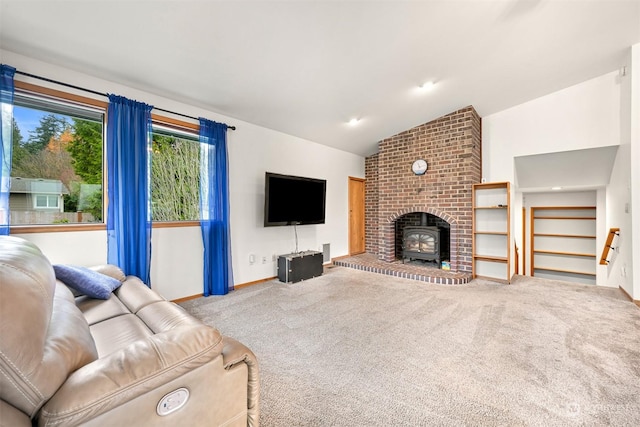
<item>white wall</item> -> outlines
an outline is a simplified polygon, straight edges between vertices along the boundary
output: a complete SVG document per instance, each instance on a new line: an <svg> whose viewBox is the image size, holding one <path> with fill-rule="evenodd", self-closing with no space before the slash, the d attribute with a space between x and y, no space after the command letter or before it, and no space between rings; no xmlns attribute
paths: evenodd
<svg viewBox="0 0 640 427"><path fill-rule="evenodd" d="M631 47L631 65L629 70L629 74L631 82L631 105L629 118L630 134L631 141L630 145L631 177L630 182L631 202L631 233L628 238L632 243L631 257L632 261L626 273L627 280L625 281L624 288L635 300L640 300L640 118L640 43ZM627 250L627 244L624 249Z"/></svg>
<svg viewBox="0 0 640 427"><path fill-rule="evenodd" d="M632 170L631 137L632 116L631 109L631 69L628 67L626 76L620 76L621 94L620 106L621 110L620 130L621 136L620 145L606 192L607 219L605 228L620 228L620 235L614 239L613 246L617 249L611 252L609 258L610 262L606 267L607 284L611 286L622 286L626 292L632 295L632 256L632 228L631 205ZM630 50L626 61L631 65L631 52Z"/></svg>
<svg viewBox="0 0 640 427"><path fill-rule="evenodd" d="M274 255L290 253L295 250L295 231L293 226L263 227L264 203L264 187L265 171L323 179L327 179L326 223L322 225L307 225L297 226L298 250L322 250L322 244L329 243L332 257L348 255L348 176L364 177L364 158L300 139L244 123L237 131L243 137L229 145L230 157L236 159L232 164L230 175L232 212L232 240L234 260L235 283L243 283L276 275L276 264L273 260ZM249 263L249 254L255 254L255 264ZM261 262L266 257L266 263Z"/></svg>
<svg viewBox="0 0 640 427"><path fill-rule="evenodd" d="M629 89L623 84L619 72L615 71L579 84L483 118L483 177L487 182L508 181L515 183L514 158L521 156L602 147L621 144L624 127L622 120L624 108L624 95ZM598 252L602 249L609 227L615 227L609 218L617 218L624 209L624 204L609 202L608 197L615 192L624 193L629 183L624 176L629 174L629 152L620 149L615 173L622 176L616 176L607 189L599 189L595 201L599 214L597 238ZM522 236L523 224L520 213L523 206L523 195L514 185L512 189L514 193L514 210L513 233L517 246L522 248ZM598 268L597 282L602 285L631 287L632 281L629 274L619 282L610 280L607 269ZM543 202L548 204L558 197L561 205L573 204L572 197L545 195ZM631 252L631 240L623 243L621 250ZM526 206L531 206L533 195L526 194Z"/></svg>
<svg viewBox="0 0 640 427"><path fill-rule="evenodd" d="M487 182L506 181L514 182L514 157L616 145L620 143L620 89L618 72L616 71L494 114L482 118L483 142L482 164L484 177Z"/></svg>
<svg viewBox="0 0 640 427"><path fill-rule="evenodd" d="M196 117L202 117L236 126L237 130L228 132L233 270L235 285L276 276L276 264L272 259L273 255L292 252L295 248L293 227L263 227L264 175L265 171L327 179L327 201L326 224L298 226L299 250L319 250L325 242L330 244L332 257L348 255L348 176L364 177L364 158L359 156L231 118L206 110L49 64L8 51L0 51L3 63L13 66L22 71L102 92L118 94L169 110ZM152 237L151 286L168 299L176 299L202 293L202 245L199 227L153 229ZM106 233L102 231L85 232L25 234L21 236L37 243L54 263L72 263L80 265L92 265L106 262ZM17 76L21 80L88 96L85 92L72 90ZM250 253L256 254L256 264L249 265Z"/></svg>

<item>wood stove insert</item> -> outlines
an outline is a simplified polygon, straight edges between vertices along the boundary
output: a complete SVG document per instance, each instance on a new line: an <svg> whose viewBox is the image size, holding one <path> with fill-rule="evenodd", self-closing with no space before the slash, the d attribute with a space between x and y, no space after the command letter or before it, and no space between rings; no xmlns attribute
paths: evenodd
<svg viewBox="0 0 640 427"><path fill-rule="evenodd" d="M429 261L435 261L439 269L440 266L440 228L432 226L418 226L414 227L408 227L403 230L403 248L402 255L403 263L407 260L417 259Z"/></svg>

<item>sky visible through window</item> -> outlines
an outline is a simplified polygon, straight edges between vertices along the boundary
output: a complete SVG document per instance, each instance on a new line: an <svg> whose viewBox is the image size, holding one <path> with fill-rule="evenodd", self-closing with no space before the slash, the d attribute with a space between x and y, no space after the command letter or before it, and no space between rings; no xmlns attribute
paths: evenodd
<svg viewBox="0 0 640 427"><path fill-rule="evenodd" d="M13 112L14 118L18 125L21 134L24 140L28 139L31 132L37 128L40 123L41 118L49 113L42 111L27 108L16 106L14 106L14 110Z"/></svg>

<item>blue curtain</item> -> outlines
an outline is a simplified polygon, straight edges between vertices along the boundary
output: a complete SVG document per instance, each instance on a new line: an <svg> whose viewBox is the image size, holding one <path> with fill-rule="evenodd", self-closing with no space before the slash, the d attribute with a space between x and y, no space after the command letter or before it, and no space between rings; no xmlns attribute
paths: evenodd
<svg viewBox="0 0 640 427"><path fill-rule="evenodd" d="M0 235L9 235L10 211L9 204L10 182L12 147L13 125L14 82L13 80L16 69L6 65L0 64L0 108L1 106L0 119L1 131L0 138Z"/></svg>
<svg viewBox="0 0 640 427"><path fill-rule="evenodd" d="M229 290L233 288L233 282L230 241L228 165L228 159L226 139L227 125L200 118L200 127L199 138L201 145L200 191L200 204L201 226L204 250L204 296L227 294Z"/></svg>
<svg viewBox="0 0 640 427"><path fill-rule="evenodd" d="M119 266L125 274L138 276L150 287L151 229L149 172L149 153L151 130L151 112L152 106L115 95L109 95L109 104L107 112L107 176L108 194L107 227L108 262Z"/></svg>

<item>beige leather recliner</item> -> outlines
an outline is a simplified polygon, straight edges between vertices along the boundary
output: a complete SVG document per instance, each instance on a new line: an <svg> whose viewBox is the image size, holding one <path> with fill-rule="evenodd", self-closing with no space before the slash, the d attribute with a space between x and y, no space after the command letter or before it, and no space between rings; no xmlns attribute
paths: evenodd
<svg viewBox="0 0 640 427"><path fill-rule="evenodd" d="M93 269L121 280L122 284L106 301L74 295L68 287L56 279L50 262L33 243L16 237L0 235L0 426L136 426L259 426L259 379L257 362L252 352L238 341L221 335L218 330L201 322L175 304L165 300L133 276L125 277L119 268L107 265Z"/></svg>

